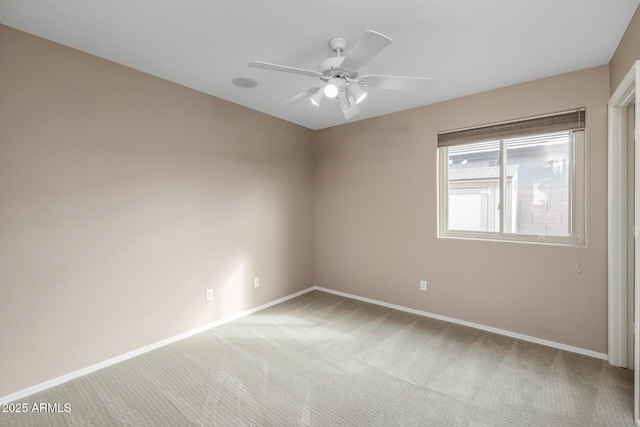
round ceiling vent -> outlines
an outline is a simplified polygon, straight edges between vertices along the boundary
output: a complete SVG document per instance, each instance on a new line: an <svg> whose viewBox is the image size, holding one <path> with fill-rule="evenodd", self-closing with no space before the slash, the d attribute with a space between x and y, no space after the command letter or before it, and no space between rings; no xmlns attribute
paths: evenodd
<svg viewBox="0 0 640 427"><path fill-rule="evenodd" d="M236 77L232 79L232 83L237 86L243 88L253 88L257 86L257 82L256 81L249 78L241 77Z"/></svg>

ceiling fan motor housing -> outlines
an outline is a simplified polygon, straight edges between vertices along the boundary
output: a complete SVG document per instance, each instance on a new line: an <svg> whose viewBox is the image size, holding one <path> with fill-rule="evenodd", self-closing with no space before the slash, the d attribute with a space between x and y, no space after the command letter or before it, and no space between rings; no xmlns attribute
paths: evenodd
<svg viewBox="0 0 640 427"><path fill-rule="evenodd" d="M329 41L329 46L335 51L337 56L328 58L321 62L318 67L318 71L326 77L331 78L335 77L342 78L348 78L355 79L357 76L357 72L353 72L340 67L345 58L340 56L341 53L345 48L347 44L347 40L342 37L335 37Z"/></svg>
<svg viewBox="0 0 640 427"><path fill-rule="evenodd" d="M331 57L324 60L320 63L318 67L318 71L328 78L332 78L334 77L348 79L357 79L358 73L342 68L341 65L345 58L343 57Z"/></svg>

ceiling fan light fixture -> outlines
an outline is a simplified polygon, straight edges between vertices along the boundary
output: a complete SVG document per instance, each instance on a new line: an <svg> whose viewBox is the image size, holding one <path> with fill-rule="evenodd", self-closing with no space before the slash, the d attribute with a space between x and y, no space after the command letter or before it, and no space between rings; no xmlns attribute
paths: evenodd
<svg viewBox="0 0 640 427"><path fill-rule="evenodd" d="M336 85L331 84L327 84L324 88L323 90L324 94L327 98L334 99L338 94L339 90Z"/></svg>
<svg viewBox="0 0 640 427"><path fill-rule="evenodd" d="M350 100L348 98L346 91L340 91L338 95L339 105L342 110L345 110L350 108L351 104Z"/></svg>
<svg viewBox="0 0 640 427"><path fill-rule="evenodd" d="M320 107L320 106L323 101L325 97L324 88L319 88L314 94L310 96L311 103L316 107Z"/></svg>
<svg viewBox="0 0 640 427"><path fill-rule="evenodd" d="M340 91L339 88L339 79L333 78L329 80L329 82L324 86L323 91L325 96L330 99L335 99L338 95Z"/></svg>
<svg viewBox="0 0 640 427"><path fill-rule="evenodd" d="M347 119L348 120L358 114L360 110L353 96L349 95L348 96L348 101L347 108L343 108L342 104L341 106L341 110L346 120Z"/></svg>
<svg viewBox="0 0 640 427"><path fill-rule="evenodd" d="M358 83L352 83L350 84L349 84L347 89L348 89L349 94L353 97L356 103L359 103L366 98L367 94Z"/></svg>

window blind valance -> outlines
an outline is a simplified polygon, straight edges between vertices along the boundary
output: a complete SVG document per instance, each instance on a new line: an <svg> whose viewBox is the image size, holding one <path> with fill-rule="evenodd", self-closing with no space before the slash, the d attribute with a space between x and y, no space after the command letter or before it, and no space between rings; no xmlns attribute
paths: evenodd
<svg viewBox="0 0 640 427"><path fill-rule="evenodd" d="M447 147L471 143L484 142L543 134L556 132L584 130L585 126L585 108L549 115L530 118L459 130L442 132L438 133L438 147Z"/></svg>

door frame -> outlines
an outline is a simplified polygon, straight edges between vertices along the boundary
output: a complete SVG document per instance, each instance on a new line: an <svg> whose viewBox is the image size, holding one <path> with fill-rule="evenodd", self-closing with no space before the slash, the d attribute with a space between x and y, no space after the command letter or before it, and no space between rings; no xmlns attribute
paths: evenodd
<svg viewBox="0 0 640 427"><path fill-rule="evenodd" d="M610 99L608 107L608 238L608 300L609 324L608 355L609 363L615 366L630 367L627 355L627 321L628 317L627 302L627 262L634 262L635 268L634 282L636 291L634 304L635 318L640 320L640 292L638 291L640 282L640 251L636 251L635 260L628 259L627 248L627 175L627 147L628 129L626 106L636 102L635 121L639 123L640 111L638 99L640 95L638 88L640 81L640 61L636 61L631 68ZM634 328L635 369L634 376L634 422L640 427L640 416L639 393L640 389L639 340L639 331L640 321L636 321ZM640 150L636 150L635 175L635 208L636 224L640 224ZM639 247L640 227L636 227L634 234L637 248ZM640 142L640 127L636 126L635 134L636 143Z"/></svg>

